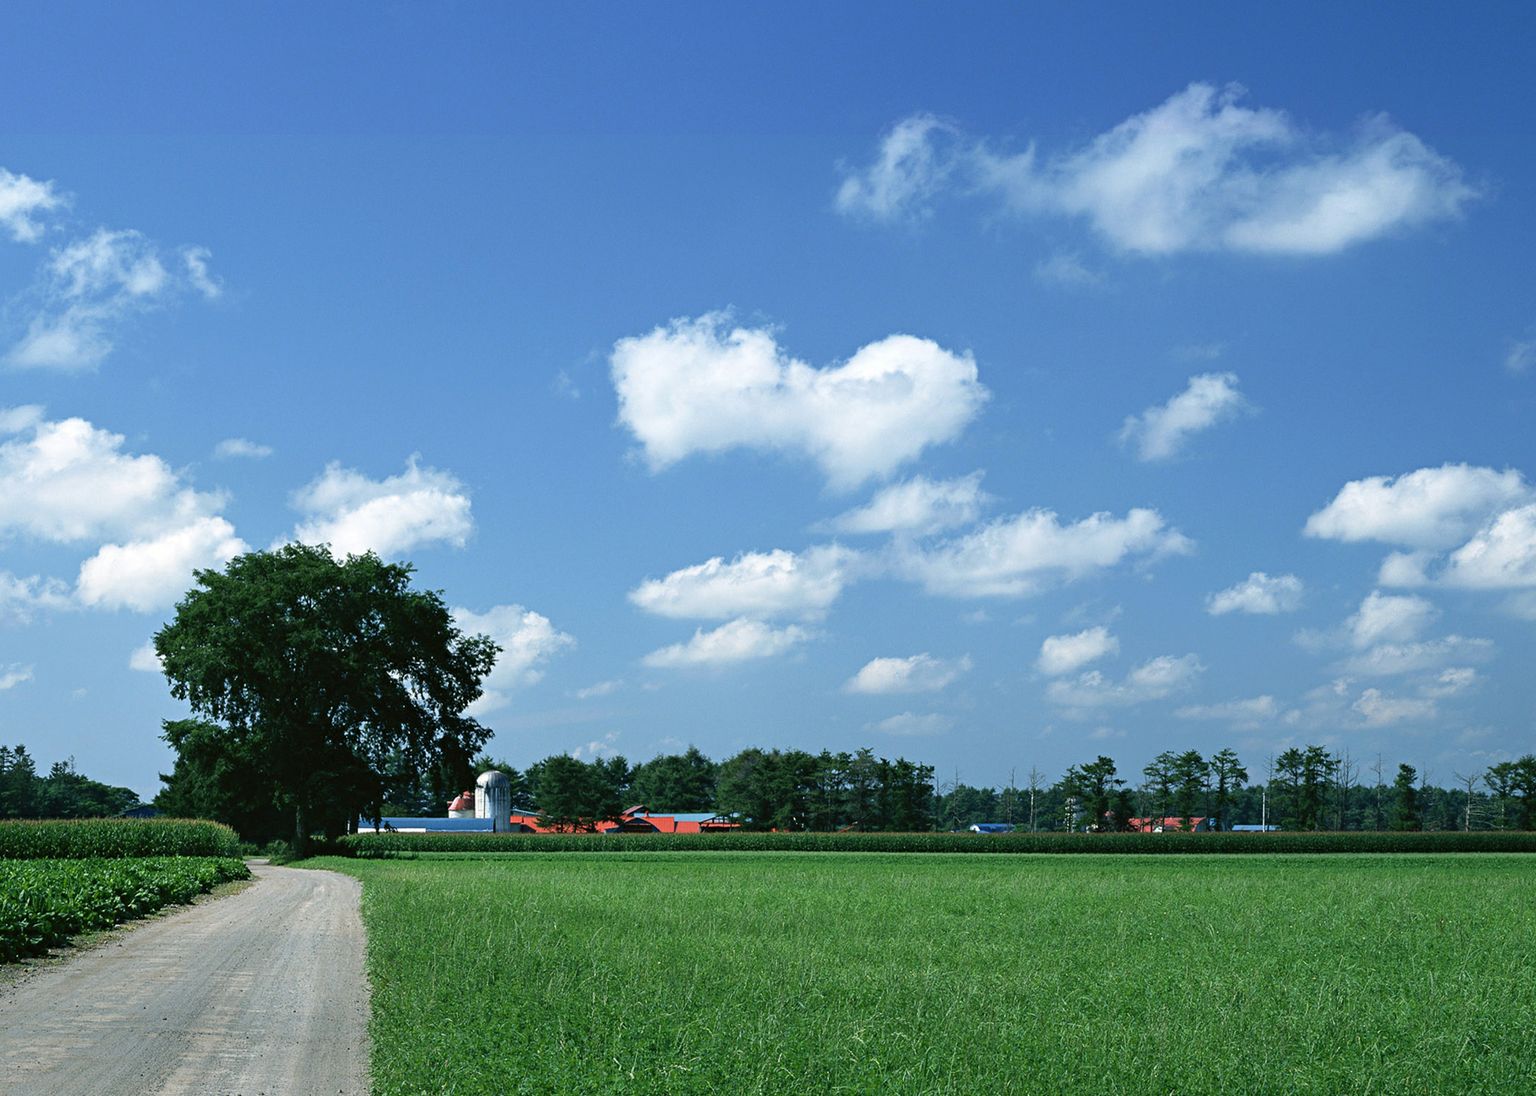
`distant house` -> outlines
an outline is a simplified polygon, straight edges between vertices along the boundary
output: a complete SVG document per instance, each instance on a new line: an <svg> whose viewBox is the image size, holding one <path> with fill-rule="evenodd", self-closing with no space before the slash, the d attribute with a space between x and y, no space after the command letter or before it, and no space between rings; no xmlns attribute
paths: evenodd
<svg viewBox="0 0 1536 1096"><path fill-rule="evenodd" d="M151 805L141 803L122 812L121 818L146 819L159 817L161 813L159 809Z"/></svg>
<svg viewBox="0 0 1536 1096"><path fill-rule="evenodd" d="M1153 833L1176 832L1210 832L1213 828L1212 819L1202 816L1185 819L1178 817L1156 818L1133 818L1128 821L1128 828L1133 832Z"/></svg>
<svg viewBox="0 0 1536 1096"><path fill-rule="evenodd" d="M980 834L993 834L1012 833L1015 828L1013 824L1007 823L975 823L968 827L969 831Z"/></svg>
<svg viewBox="0 0 1536 1096"><path fill-rule="evenodd" d="M1277 825L1240 824L1229 826L1229 832L1242 833L1278 832L1281 828Z"/></svg>

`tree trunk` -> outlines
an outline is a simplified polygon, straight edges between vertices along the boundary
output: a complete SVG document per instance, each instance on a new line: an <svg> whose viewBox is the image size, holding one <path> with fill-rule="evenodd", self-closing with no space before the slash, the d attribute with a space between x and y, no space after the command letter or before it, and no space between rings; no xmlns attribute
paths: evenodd
<svg viewBox="0 0 1536 1096"><path fill-rule="evenodd" d="M295 816L294 853L296 857L302 858L307 856L309 851L308 828L303 804L301 800L296 800L294 809Z"/></svg>

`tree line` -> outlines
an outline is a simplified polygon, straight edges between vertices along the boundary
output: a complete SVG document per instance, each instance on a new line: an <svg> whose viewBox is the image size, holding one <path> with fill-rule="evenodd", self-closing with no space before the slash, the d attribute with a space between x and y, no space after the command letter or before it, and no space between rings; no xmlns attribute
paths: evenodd
<svg viewBox="0 0 1536 1096"><path fill-rule="evenodd" d="M139 795L130 788L109 785L86 777L76 770L73 758L54 762L45 775L39 775L36 762L23 744L12 747L0 745L0 819L35 818L51 819L117 816L139 804Z"/></svg>

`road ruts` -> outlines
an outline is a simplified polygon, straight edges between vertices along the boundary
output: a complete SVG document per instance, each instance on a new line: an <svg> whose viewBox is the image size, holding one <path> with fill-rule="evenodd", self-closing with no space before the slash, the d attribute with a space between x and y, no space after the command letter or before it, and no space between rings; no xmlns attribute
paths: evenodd
<svg viewBox="0 0 1536 1096"><path fill-rule="evenodd" d="M237 894L180 910L0 989L0 1091L11 1096L333 1096L366 1096L368 1089L368 999L358 881L335 873L255 865L256 883Z"/></svg>

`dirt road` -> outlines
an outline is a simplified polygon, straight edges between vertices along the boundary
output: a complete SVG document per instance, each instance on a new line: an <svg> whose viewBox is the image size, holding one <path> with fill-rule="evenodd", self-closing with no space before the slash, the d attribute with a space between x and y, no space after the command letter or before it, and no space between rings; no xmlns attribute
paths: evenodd
<svg viewBox="0 0 1536 1096"><path fill-rule="evenodd" d="M181 1096L307 1096L311 1094L362 1096L368 1092L367 998L358 881L333 873L257 865L257 883L237 894L181 910L34 974L0 992L0 1091L15 1096Z"/></svg>

